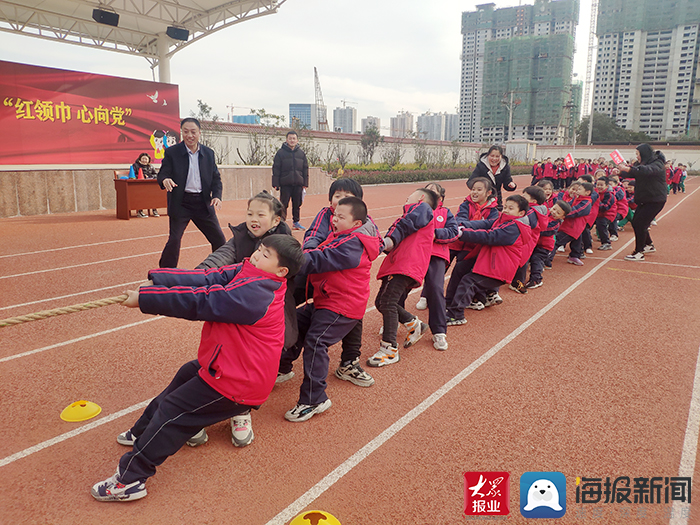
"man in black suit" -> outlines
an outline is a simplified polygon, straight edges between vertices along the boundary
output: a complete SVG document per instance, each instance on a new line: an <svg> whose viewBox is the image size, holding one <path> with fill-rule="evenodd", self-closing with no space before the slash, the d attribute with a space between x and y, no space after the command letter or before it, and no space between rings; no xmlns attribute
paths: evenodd
<svg viewBox="0 0 700 525"><path fill-rule="evenodd" d="M221 209L222 185L220 174L215 162L214 152L209 148L199 143L201 129L199 121L194 118L186 118L181 121L181 130L183 141L166 149L161 168L158 174L158 182L168 193L168 210L170 233L159 262L159 267L177 267L182 236L191 219L212 245L212 253L226 242L215 211Z"/></svg>

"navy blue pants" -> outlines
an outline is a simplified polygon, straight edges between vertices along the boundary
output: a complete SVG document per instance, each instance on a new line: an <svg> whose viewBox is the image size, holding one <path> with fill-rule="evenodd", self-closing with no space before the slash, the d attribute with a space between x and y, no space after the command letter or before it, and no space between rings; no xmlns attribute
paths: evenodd
<svg viewBox="0 0 700 525"><path fill-rule="evenodd" d="M382 340L394 346L397 346L397 337L398 323L407 323L414 319L414 315L405 310L404 305L407 294L412 288L416 287L416 281L410 277L399 274L383 277L380 289L375 299L375 305L377 309L383 316L383 333Z"/></svg>
<svg viewBox="0 0 700 525"><path fill-rule="evenodd" d="M585 250L588 249L592 249L592 243L591 228L587 223L581 235L582 248Z"/></svg>
<svg viewBox="0 0 700 525"><path fill-rule="evenodd" d="M326 392L326 380L329 369L329 361L328 348L342 340L357 324L359 320L349 318L327 309L316 309L313 303L309 303L298 309L297 314L299 337L296 345L283 352L279 372L286 373L292 370L293 361L297 359L303 348L304 379L300 388L299 403L309 405L315 405L323 402L328 399Z"/></svg>
<svg viewBox="0 0 700 525"><path fill-rule="evenodd" d="M524 284L526 283L526 278L529 261L517 269L511 284L515 284L517 280Z"/></svg>
<svg viewBox="0 0 700 525"><path fill-rule="evenodd" d="M610 221L610 223L608 227L608 229L610 236L614 236L613 235L617 236L619 228L618 225L618 221L622 219L622 216L618 213L616 216L614 220Z"/></svg>
<svg viewBox="0 0 700 525"><path fill-rule="evenodd" d="M567 234L559 231L556 235L555 246L549 256L548 261L551 264L559 246L564 246L568 243L570 243L570 252L569 257L580 259L583 251L581 235L576 239Z"/></svg>
<svg viewBox="0 0 700 525"><path fill-rule="evenodd" d="M198 374L200 366L196 359L182 366L166 389L154 398L131 429L132 434L137 437L132 450L122 456L119 462L120 480L127 485L138 480L144 481L155 474L156 468L170 456L174 454L193 436L205 427L233 417L256 407L238 404L227 398L209 386Z"/></svg>
<svg viewBox="0 0 700 525"><path fill-rule="evenodd" d="M222 231L214 208L203 201L201 194L184 193L180 209L175 213L171 213L170 206L168 211L169 219L169 237L160 257L159 268L176 268L178 264L182 237L190 221L194 222L195 226L202 232L210 243L213 252L226 243L226 239Z"/></svg>
<svg viewBox="0 0 700 525"><path fill-rule="evenodd" d="M463 277L472 271L477 258L461 259L456 263L451 275L445 294L446 305L449 307L454 301L457 289Z"/></svg>
<svg viewBox="0 0 700 525"><path fill-rule="evenodd" d="M361 356L361 352L363 328L363 321L361 318L352 329L342 340L342 345L341 362L347 362L353 361ZM313 286L308 283L308 274L298 273L294 279L294 298L297 306L306 302L307 298L313 297ZM291 365L289 370L284 373L291 371Z"/></svg>
<svg viewBox="0 0 700 525"><path fill-rule="evenodd" d="M605 217L598 217L596 220L596 227L599 239L602 244L610 244L610 233L609 229L611 224L611 221Z"/></svg>
<svg viewBox="0 0 700 525"><path fill-rule="evenodd" d="M503 281L471 272L463 277L459 282L453 299L447 308L447 316L462 320L464 317L464 311L471 303L477 294L484 294L499 288L503 283Z"/></svg>
<svg viewBox="0 0 700 525"><path fill-rule="evenodd" d="M429 311L429 325L432 333L436 334L440 333L445 334L447 329L446 320L446 311L445 288L444 284L447 261L441 257L435 256L431 256L429 267L425 277L421 296L426 298Z"/></svg>
<svg viewBox="0 0 700 525"><path fill-rule="evenodd" d="M529 280L535 282L542 282L542 273L544 269L545 263L550 255L550 251L540 246L536 246L530 259L530 276Z"/></svg>

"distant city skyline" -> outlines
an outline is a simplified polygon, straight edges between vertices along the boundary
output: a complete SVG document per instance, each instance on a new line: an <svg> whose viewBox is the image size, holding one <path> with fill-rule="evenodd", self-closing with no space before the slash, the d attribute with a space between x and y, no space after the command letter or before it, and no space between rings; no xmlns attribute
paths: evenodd
<svg viewBox="0 0 700 525"><path fill-rule="evenodd" d="M418 115L428 111L454 113L459 103L461 33L461 12L473 10L482 0L446 0L428 8L424 2L405 1L398 10L394 4L364 0L338 0L332 3L321 0L287 0L276 14L247 21L215 33L179 51L171 59L171 81L180 87L180 115L185 116L197 111L197 99L206 102L219 117L248 114L253 108L288 117L289 103L314 103L313 67L317 67L326 107L330 109L341 106L344 99L356 101L358 119L376 115L383 124L402 110ZM0 44L4 60L58 68L157 81L145 59L108 51L87 48L0 31ZM582 2L574 70L583 81L587 49L588 2ZM496 1L497 8L519 5L519 0ZM341 12L346 24L334 23ZM314 31L289 30L314 26ZM390 134L385 123L382 134ZM419 31L421 39L413 37Z"/></svg>

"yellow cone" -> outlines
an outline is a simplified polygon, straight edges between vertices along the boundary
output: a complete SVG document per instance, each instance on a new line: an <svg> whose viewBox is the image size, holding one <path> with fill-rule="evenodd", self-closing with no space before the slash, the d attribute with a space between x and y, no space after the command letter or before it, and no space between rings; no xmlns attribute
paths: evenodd
<svg viewBox="0 0 700 525"><path fill-rule="evenodd" d="M60 416L62 420L70 422L78 422L90 419L101 413L101 407L90 401L81 400L71 404L62 411Z"/></svg>
<svg viewBox="0 0 700 525"><path fill-rule="evenodd" d="M292 520L289 525L341 525L337 518L336 518L328 512L315 510L310 510L301 513Z"/></svg>

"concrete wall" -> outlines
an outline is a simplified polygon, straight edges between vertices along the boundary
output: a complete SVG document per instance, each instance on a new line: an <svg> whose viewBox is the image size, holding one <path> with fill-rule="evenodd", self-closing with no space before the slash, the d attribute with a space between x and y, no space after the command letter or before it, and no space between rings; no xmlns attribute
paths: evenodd
<svg viewBox="0 0 700 525"><path fill-rule="evenodd" d="M25 169L14 171L0 171L0 218L109 209L116 209L116 194L114 186L114 169L124 169L124 165L87 168L57 170L35 169ZM271 191L271 168L267 166L222 166L220 170L222 177L224 201L230 200L247 199L264 189ZM309 168L309 194L326 194L332 181L331 177L319 168Z"/></svg>

